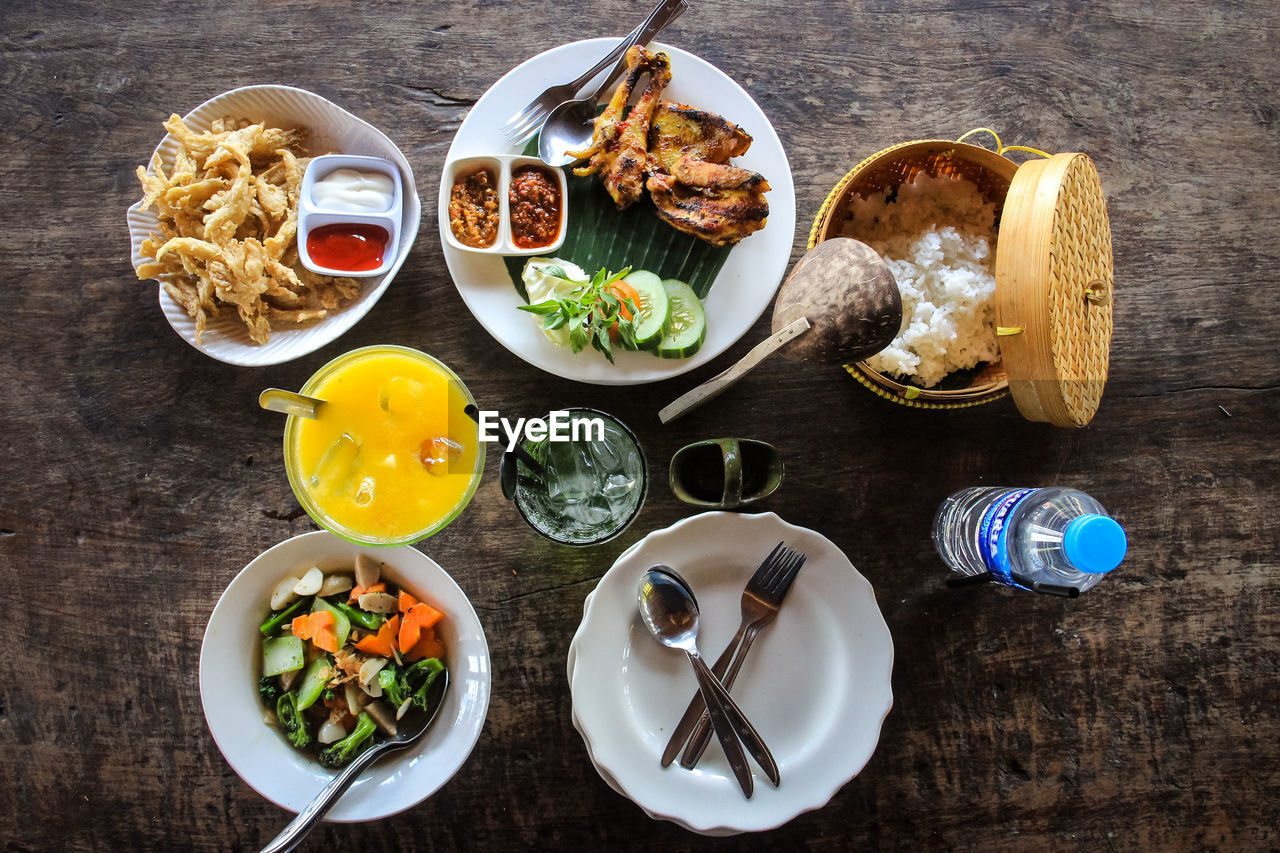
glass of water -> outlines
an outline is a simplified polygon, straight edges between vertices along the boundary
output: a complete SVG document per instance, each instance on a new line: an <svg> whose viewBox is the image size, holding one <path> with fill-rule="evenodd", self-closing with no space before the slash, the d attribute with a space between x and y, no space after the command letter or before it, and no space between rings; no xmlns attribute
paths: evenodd
<svg viewBox="0 0 1280 853"><path fill-rule="evenodd" d="M556 542L577 547L603 543L621 534L639 513L647 494L648 481L646 460L636 436L626 425L604 412L588 408L569 408L568 440L523 440L519 461L509 458L508 464L519 465L514 500L521 515L536 531Z"/></svg>

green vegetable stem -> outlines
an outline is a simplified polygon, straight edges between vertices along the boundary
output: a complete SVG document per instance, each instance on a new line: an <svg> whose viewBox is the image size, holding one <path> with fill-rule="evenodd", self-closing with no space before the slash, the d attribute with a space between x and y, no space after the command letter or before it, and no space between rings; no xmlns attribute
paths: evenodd
<svg viewBox="0 0 1280 853"><path fill-rule="evenodd" d="M385 621L385 615L365 611L351 606L340 601L332 601L331 605L347 617L350 622L368 630L377 630Z"/></svg>
<svg viewBox="0 0 1280 853"><path fill-rule="evenodd" d="M288 607L275 613L260 626L260 632L265 636L269 636L273 633L283 624L294 616L302 613L306 607L310 606L311 596L300 599Z"/></svg>
<svg viewBox="0 0 1280 853"><path fill-rule="evenodd" d="M376 724L367 712L362 711L357 718L356 726L346 737L332 744L321 751L319 757L322 764L330 768L338 768L350 762L364 747L376 730Z"/></svg>

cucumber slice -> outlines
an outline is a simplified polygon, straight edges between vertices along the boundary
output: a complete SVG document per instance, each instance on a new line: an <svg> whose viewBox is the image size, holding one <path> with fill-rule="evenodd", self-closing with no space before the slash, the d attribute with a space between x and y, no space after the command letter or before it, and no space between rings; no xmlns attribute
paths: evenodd
<svg viewBox="0 0 1280 853"><path fill-rule="evenodd" d="M305 652L302 640L295 636L280 637L264 639L262 644L263 658L263 676L272 676L301 669L305 663Z"/></svg>
<svg viewBox="0 0 1280 853"><path fill-rule="evenodd" d="M638 316L632 319L636 345L641 348L651 347L659 342L667 328L670 310L670 304L666 289L658 276L648 271L640 270L631 273L623 280L639 294Z"/></svg>
<svg viewBox="0 0 1280 853"><path fill-rule="evenodd" d="M666 358L686 358L696 354L705 339L706 329L705 313L702 304L692 289L684 282L672 279L662 281L670 303L670 316L668 330L657 345L657 355Z"/></svg>

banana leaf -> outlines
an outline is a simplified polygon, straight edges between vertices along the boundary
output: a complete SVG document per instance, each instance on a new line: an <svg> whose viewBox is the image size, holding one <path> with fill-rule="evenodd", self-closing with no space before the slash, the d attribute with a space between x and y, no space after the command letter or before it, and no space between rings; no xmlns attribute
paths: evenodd
<svg viewBox="0 0 1280 853"><path fill-rule="evenodd" d="M576 177L566 168L569 214L565 243L553 255L577 264L589 275L603 267L613 272L628 266L635 270L648 270L663 279L678 279L688 284L700 299L704 299L733 247L717 247L697 238L678 231L659 219L649 196L620 212L597 176ZM529 301L520 276L527 257L507 257L505 262L514 285L524 300ZM536 135L525 149L525 154L536 156L538 139Z"/></svg>

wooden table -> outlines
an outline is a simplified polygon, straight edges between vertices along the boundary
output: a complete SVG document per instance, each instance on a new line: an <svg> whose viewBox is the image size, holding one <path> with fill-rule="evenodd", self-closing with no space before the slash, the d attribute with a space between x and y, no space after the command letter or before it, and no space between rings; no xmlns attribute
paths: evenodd
<svg viewBox="0 0 1280 853"><path fill-rule="evenodd" d="M281 419L254 406L264 385L297 388L318 365L344 350L381 341L420 347L448 360L486 405L518 413L589 402L633 424L650 456L655 486L637 523L615 543L576 552L548 545L517 520L490 473L466 513L422 548L445 564L474 601L491 643L495 687L485 732L461 772L425 804L378 824L321 827L305 849L712 849L1265 850L1279 847L1280 764L1277 478L1280 99L1275 59L1280 9L1270 2L1168 3L745 3L699 0L666 37L733 74L769 115L787 146L799 202L793 261L824 193L852 164L889 143L995 125L1013 142L1091 154L1101 170L1113 223L1118 290L1110 385L1091 427L1072 432L1024 422L1009 401L955 413L916 412L879 400L835 370L801 370L777 358L729 394L668 428L655 419L661 405L729 363L726 357L682 379L630 389L581 386L537 371L495 344L465 309L443 266L433 202L445 151L469 105L516 62L574 36L617 33L643 13L638 3L280 3L233 0L212 7L105 0L97 3L12 2L0 9L2 306L0 556L8 649L0 658L0 836L9 850L257 850L288 818L235 777L210 738L200 708L196 669L205 621L227 582L258 552L313 527L288 488L280 452ZM647 817L598 778L572 725L564 659L586 595L624 547L692 513L668 492L664 465L682 443L727 433L766 439L783 449L789 474L766 508L832 538L872 582L896 643L895 703L870 764L825 807L762 836L708 841ZM331 98L388 132L412 160L427 211L414 253L380 303L340 341L295 362L267 369L231 369L182 343L157 309L155 285L134 280L123 217L164 118L234 86L263 81L298 84ZM1100 498L1129 529L1131 554L1116 574L1075 603L990 587L950 592L927 532L939 500L963 485L1079 485ZM767 333L764 319L728 353L738 357Z"/></svg>

